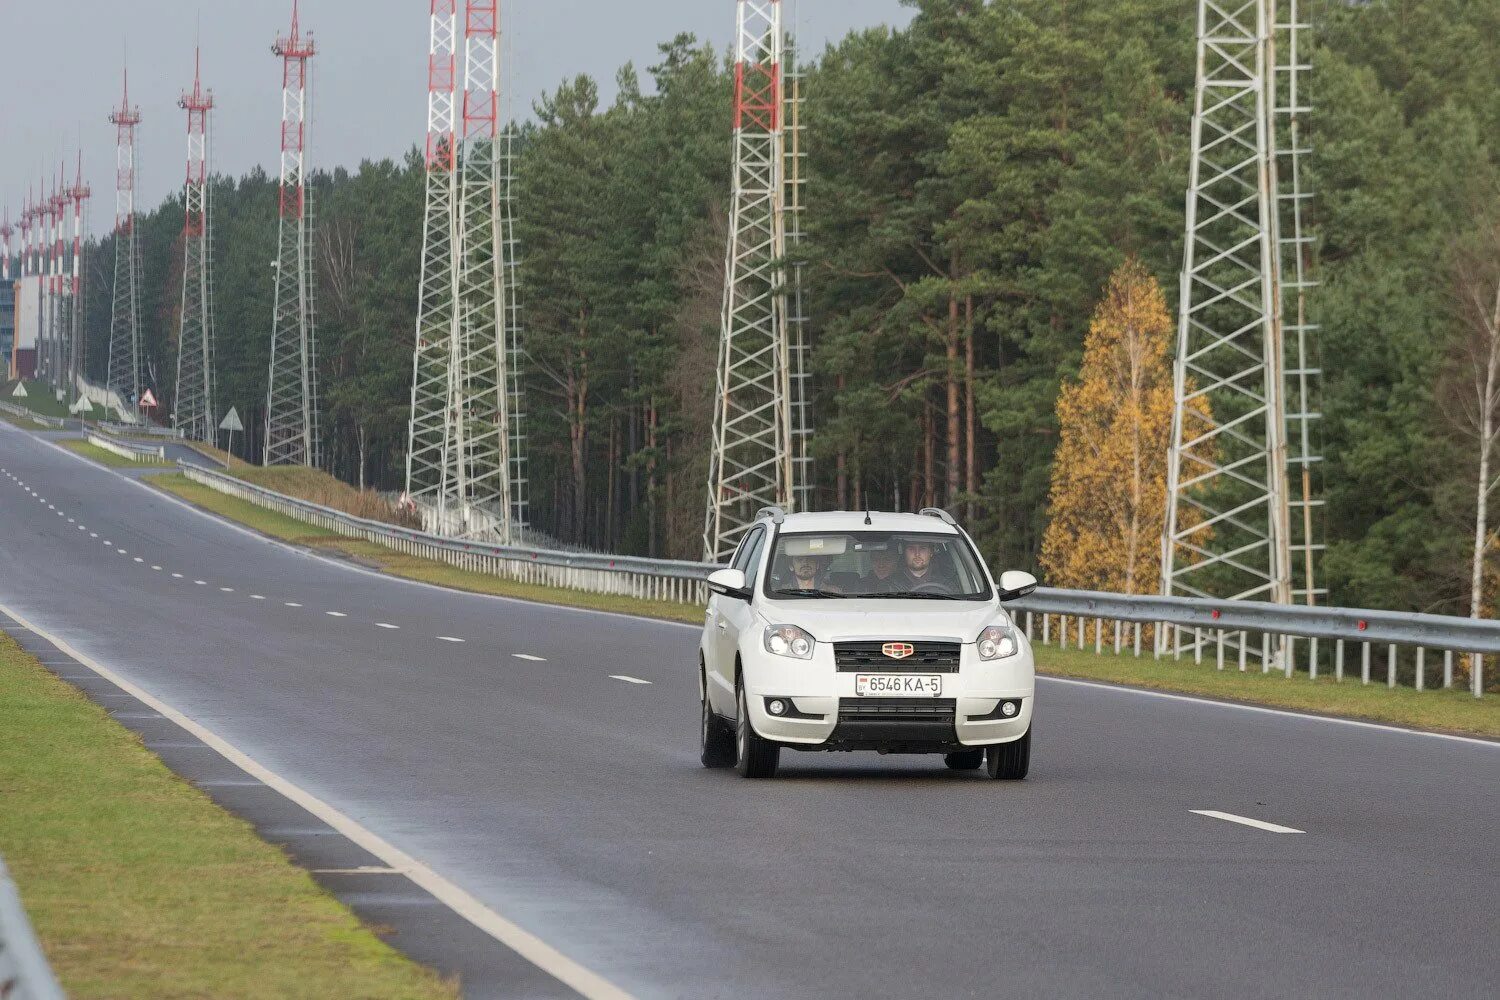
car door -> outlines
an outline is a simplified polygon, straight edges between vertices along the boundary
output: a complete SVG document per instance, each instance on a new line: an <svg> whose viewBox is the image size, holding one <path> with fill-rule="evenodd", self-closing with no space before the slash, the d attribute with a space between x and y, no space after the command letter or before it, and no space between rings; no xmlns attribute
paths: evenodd
<svg viewBox="0 0 1500 1000"><path fill-rule="evenodd" d="M752 605L759 571L770 534L763 528L757 528L753 537L747 537L745 566L742 566L753 600L741 600L730 598L722 598L719 632L723 639L724 651L720 658L724 675L725 690L730 699L734 699L735 669L735 658L743 637L749 638L748 634L752 629L754 616Z"/></svg>
<svg viewBox="0 0 1500 1000"><path fill-rule="evenodd" d="M711 592L707 612L704 642L707 680L711 705L721 714L732 715L734 700L734 645L728 640L729 628L728 615L736 605L744 606L744 601ZM756 526L741 542L730 562L730 567L746 571L750 559L765 530Z"/></svg>

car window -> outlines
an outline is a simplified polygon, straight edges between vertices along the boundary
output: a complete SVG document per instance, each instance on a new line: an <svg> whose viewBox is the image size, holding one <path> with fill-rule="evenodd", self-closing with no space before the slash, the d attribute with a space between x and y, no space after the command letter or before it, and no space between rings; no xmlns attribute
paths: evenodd
<svg viewBox="0 0 1500 1000"><path fill-rule="evenodd" d="M993 594L977 554L962 535L930 532L851 531L847 532L781 532L776 538L764 591L768 597L780 599L825 599L848 598L881 599L988 600Z"/></svg>
<svg viewBox="0 0 1500 1000"><path fill-rule="evenodd" d="M752 587L761 563L764 552L767 533L762 529L753 543L745 572L747 585Z"/></svg>
<svg viewBox="0 0 1500 1000"><path fill-rule="evenodd" d="M755 527L742 540L731 561L731 568L746 571L752 556L763 538L765 533L763 528ZM751 575L746 572L747 580Z"/></svg>

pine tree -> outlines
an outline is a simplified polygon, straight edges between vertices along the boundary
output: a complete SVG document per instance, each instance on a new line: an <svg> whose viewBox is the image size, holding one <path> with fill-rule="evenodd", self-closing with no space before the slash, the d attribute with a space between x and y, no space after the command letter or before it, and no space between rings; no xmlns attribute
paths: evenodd
<svg viewBox="0 0 1500 1000"><path fill-rule="evenodd" d="M1173 326L1159 283L1133 256L1114 272L1089 327L1079 381L1063 386L1056 407L1061 436L1051 479L1050 521L1044 534L1041 563L1050 585L1127 593L1153 593L1160 584L1160 540L1165 517L1167 464L1173 408L1171 361Z"/></svg>

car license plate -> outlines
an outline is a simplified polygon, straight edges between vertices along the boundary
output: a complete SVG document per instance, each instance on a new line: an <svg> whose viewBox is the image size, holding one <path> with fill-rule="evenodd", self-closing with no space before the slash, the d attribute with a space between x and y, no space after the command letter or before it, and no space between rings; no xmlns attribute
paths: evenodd
<svg viewBox="0 0 1500 1000"><path fill-rule="evenodd" d="M915 696L940 697L942 689L942 675L878 674L856 674L855 679L856 696L890 697Z"/></svg>

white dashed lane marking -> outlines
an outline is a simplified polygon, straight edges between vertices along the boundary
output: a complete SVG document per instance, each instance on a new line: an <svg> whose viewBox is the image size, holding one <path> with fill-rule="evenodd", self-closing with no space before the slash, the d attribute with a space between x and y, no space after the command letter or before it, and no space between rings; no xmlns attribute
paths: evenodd
<svg viewBox="0 0 1500 1000"><path fill-rule="evenodd" d="M1189 810L1194 814L1238 824L1274 833L1293 834L1301 834L1305 831L1264 821L1215 810Z"/></svg>
<svg viewBox="0 0 1500 1000"><path fill-rule="evenodd" d="M285 606L293 608L299 608L303 606L302 604L294 602L284 602Z"/></svg>
<svg viewBox="0 0 1500 1000"><path fill-rule="evenodd" d="M390 623L378 622L375 624L380 628L390 630L395 630L401 628L398 626Z"/></svg>
<svg viewBox="0 0 1500 1000"><path fill-rule="evenodd" d="M436 638L443 641L454 643L462 643L466 641L461 638L449 636L437 636Z"/></svg>
<svg viewBox="0 0 1500 1000"><path fill-rule="evenodd" d="M329 616L334 617L341 618L348 617L346 613L335 611L328 611L324 613Z"/></svg>
<svg viewBox="0 0 1500 1000"><path fill-rule="evenodd" d="M523 653L513 653L512 656L519 659L536 662L546 662L546 659L542 657Z"/></svg>
<svg viewBox="0 0 1500 1000"><path fill-rule="evenodd" d="M256 600L260 600L262 601L266 599L263 595L256 594L252 594L250 599Z"/></svg>
<svg viewBox="0 0 1500 1000"><path fill-rule="evenodd" d="M609 675L613 679L636 685L649 685L653 682L627 675Z"/></svg>
<svg viewBox="0 0 1500 1000"><path fill-rule="evenodd" d="M174 572L170 575L174 578L179 579L183 578L183 574L178 572Z"/></svg>
<svg viewBox="0 0 1500 1000"><path fill-rule="evenodd" d="M230 593L234 592L234 588L230 587L220 587L220 592Z"/></svg>

